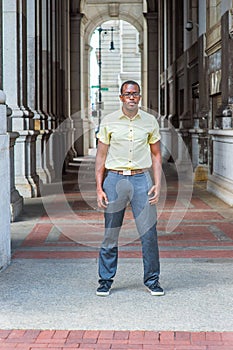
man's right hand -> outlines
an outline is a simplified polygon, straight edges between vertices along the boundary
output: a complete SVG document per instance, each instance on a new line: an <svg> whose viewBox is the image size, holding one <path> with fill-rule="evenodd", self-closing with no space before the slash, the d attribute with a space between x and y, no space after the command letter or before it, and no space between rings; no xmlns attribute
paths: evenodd
<svg viewBox="0 0 233 350"><path fill-rule="evenodd" d="M97 203L99 208L107 208L108 201L106 193L102 190L98 190L100 191L97 191Z"/></svg>

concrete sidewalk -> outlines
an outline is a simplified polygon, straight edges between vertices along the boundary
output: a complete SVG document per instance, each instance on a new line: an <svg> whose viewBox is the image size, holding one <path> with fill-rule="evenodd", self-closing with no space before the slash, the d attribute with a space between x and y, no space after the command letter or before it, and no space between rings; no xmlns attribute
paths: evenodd
<svg viewBox="0 0 233 350"><path fill-rule="evenodd" d="M162 259L162 271L161 282L166 292L164 297L152 297L142 285L142 268L141 259L120 259L118 272L111 293L109 297L97 297L95 293L97 282L97 264L96 259L62 260L47 260L15 259L7 270L0 274L0 292L2 296L0 304L0 329L48 329L73 330L77 329L90 330L114 330L201 331L233 331L232 303L233 287L232 279L233 267L231 262L221 261L206 262L183 259Z"/></svg>

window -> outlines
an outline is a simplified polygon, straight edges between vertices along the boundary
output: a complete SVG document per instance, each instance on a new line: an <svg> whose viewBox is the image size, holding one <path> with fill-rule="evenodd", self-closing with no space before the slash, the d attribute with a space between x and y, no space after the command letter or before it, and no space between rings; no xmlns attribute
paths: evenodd
<svg viewBox="0 0 233 350"><path fill-rule="evenodd" d="M221 116L219 112L222 104L222 97L220 93L218 94L214 94L216 95L211 96L212 112L212 127L215 128L221 128L221 120L220 116Z"/></svg>

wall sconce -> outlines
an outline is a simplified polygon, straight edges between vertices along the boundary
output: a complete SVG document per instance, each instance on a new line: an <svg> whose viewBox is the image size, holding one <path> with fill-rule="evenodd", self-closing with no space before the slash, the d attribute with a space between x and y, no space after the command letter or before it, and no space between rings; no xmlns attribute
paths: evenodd
<svg viewBox="0 0 233 350"><path fill-rule="evenodd" d="M185 29L190 32L191 31L193 30L194 25L196 25L198 29L199 25L191 20L188 20L186 24Z"/></svg>

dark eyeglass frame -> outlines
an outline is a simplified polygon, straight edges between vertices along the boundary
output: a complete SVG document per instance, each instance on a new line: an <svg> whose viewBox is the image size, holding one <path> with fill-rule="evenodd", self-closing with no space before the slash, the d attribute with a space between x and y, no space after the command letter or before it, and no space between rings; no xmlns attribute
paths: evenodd
<svg viewBox="0 0 233 350"><path fill-rule="evenodd" d="M129 96L138 97L140 96L140 92L134 92L132 93L125 93L121 94L121 96L126 97L131 97Z"/></svg>

